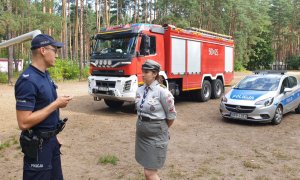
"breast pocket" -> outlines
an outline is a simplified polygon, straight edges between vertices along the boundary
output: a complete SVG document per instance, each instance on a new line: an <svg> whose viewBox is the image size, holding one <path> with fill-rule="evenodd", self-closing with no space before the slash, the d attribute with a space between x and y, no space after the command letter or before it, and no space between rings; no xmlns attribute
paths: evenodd
<svg viewBox="0 0 300 180"><path fill-rule="evenodd" d="M161 109L161 105L159 101L158 97L151 97L153 98L149 99L147 103L149 107L150 112L157 111L160 107Z"/></svg>

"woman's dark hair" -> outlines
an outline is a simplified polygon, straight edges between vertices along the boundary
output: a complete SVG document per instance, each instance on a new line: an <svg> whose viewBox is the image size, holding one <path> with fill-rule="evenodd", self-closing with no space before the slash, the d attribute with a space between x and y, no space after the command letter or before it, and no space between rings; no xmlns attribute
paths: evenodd
<svg viewBox="0 0 300 180"><path fill-rule="evenodd" d="M156 78L155 76L155 80L156 80L161 84L163 84L163 80L161 76L160 76L158 71L152 71L153 73L157 73Z"/></svg>

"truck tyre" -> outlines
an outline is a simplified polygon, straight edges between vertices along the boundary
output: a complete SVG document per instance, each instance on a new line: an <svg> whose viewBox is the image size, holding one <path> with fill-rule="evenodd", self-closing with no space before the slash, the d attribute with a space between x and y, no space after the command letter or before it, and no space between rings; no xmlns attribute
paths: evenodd
<svg viewBox="0 0 300 180"><path fill-rule="evenodd" d="M116 109L121 108L124 103L124 101L120 101L112 100L104 99L105 104L111 108Z"/></svg>
<svg viewBox="0 0 300 180"><path fill-rule="evenodd" d="M276 108L275 113L275 114L272 120L272 124L277 125L281 123L283 116L283 110L281 106L280 105Z"/></svg>
<svg viewBox="0 0 300 180"><path fill-rule="evenodd" d="M220 98L224 91L224 87L222 81L219 79L215 79L217 80L212 81L212 90L211 97L212 99L216 99Z"/></svg>
<svg viewBox="0 0 300 180"><path fill-rule="evenodd" d="M211 95L211 85L209 81L208 80L204 80L202 85L202 89L197 91L196 92L196 97L197 101L204 102L208 101L210 99Z"/></svg>
<svg viewBox="0 0 300 180"><path fill-rule="evenodd" d="M300 114L300 103L297 108L295 110L296 113L299 114Z"/></svg>

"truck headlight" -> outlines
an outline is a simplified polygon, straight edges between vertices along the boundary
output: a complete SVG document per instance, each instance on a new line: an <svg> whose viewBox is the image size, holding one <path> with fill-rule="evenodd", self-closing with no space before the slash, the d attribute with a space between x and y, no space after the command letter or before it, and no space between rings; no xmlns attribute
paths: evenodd
<svg viewBox="0 0 300 180"><path fill-rule="evenodd" d="M274 97L272 97L256 102L255 105L263 105L268 106L272 105L273 101L274 101Z"/></svg>
<svg viewBox="0 0 300 180"><path fill-rule="evenodd" d="M107 65L107 60L103 60L103 65Z"/></svg>

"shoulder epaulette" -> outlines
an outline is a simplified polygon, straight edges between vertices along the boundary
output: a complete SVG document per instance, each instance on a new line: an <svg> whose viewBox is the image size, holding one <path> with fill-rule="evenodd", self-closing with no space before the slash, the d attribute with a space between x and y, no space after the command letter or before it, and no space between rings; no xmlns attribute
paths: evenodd
<svg viewBox="0 0 300 180"><path fill-rule="evenodd" d="M160 84L161 87L166 88L167 88L164 84Z"/></svg>

